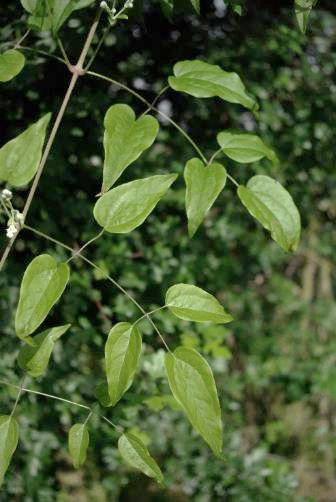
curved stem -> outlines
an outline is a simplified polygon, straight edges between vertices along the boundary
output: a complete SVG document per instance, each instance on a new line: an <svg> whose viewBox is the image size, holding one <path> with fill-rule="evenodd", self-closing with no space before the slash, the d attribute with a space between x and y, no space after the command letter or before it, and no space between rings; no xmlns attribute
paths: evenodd
<svg viewBox="0 0 336 502"><path fill-rule="evenodd" d="M21 382L20 386L17 387L19 390L18 394L10 416L12 417L13 416L15 412L19 401L23 391L23 387L26 376L27 375L24 375Z"/></svg>
<svg viewBox="0 0 336 502"><path fill-rule="evenodd" d="M102 229L98 234L88 241L81 247L76 251L74 251L73 255L68 259L66 263L68 263L77 256L79 256L83 250L87 247L92 243L100 238L104 233L104 229Z"/></svg>
<svg viewBox="0 0 336 502"><path fill-rule="evenodd" d="M180 126L176 122L163 112L155 107L138 93L131 88L124 84L116 80L110 78L106 76L92 71L88 71L87 74L101 79L111 83L125 90L133 95L138 99L148 106L148 108L163 117L179 131L188 141L193 147L205 163L207 163L207 159L201 150L198 146L186 131Z"/></svg>
<svg viewBox="0 0 336 502"><path fill-rule="evenodd" d="M125 289L114 279L110 276L101 268L82 254L79 252L77 252L77 256L87 263L93 268L97 270L104 275L104 277L122 292L142 313L144 318L145 316L148 321L152 326L155 331L161 340L167 351L171 351L168 346L161 333L150 316L133 296ZM26 229L48 240L57 244L71 252L76 253L74 249L67 245L34 228L24 224L22 229Z"/></svg>

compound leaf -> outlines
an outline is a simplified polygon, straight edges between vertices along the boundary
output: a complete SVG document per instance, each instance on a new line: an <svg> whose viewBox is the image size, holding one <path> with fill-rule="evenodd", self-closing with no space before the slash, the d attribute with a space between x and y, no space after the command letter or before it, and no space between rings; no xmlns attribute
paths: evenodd
<svg viewBox="0 0 336 502"><path fill-rule="evenodd" d="M51 256L46 254L42 254L33 259L25 271L21 285L19 301L18 307L16 312L15 327L17 336L23 340L35 331L44 320L53 306L58 300L62 294L69 280L70 271L68 265L64 263L57 263L55 259Z"/></svg>
<svg viewBox="0 0 336 502"><path fill-rule="evenodd" d="M251 178L246 186L238 186L238 196L251 215L259 221L265 228L271 232L271 236L279 245L285 251L295 251L299 245L301 230L301 222L299 212L289 192L277 181L265 175L258 175Z"/></svg>
<svg viewBox="0 0 336 502"><path fill-rule="evenodd" d="M170 187L177 177L176 173L168 175L158 175L134 181L120 185L106 193L96 202L94 209L94 216L98 224L111 233L126 233L131 231L141 225Z"/></svg>
<svg viewBox="0 0 336 502"><path fill-rule="evenodd" d="M89 434L88 429L86 424L75 424L70 428L68 436L68 450L74 466L77 469L83 465L86 459L87 455L87 451L89 444Z"/></svg>
<svg viewBox="0 0 336 502"><path fill-rule="evenodd" d="M168 380L171 391L174 397L183 409L192 425L208 444L216 456L220 456L222 449L222 430L221 411L214 378L210 367L206 360L194 349L183 347L179 347L172 353L167 353L165 361Z"/></svg>
<svg viewBox="0 0 336 502"><path fill-rule="evenodd" d="M66 325L58 326L47 330L33 337L32 341L33 345L24 345L21 349L18 356L18 364L24 369L33 377L38 377L44 374L47 368L55 343L69 328L72 325L68 324Z"/></svg>
<svg viewBox="0 0 336 502"><path fill-rule="evenodd" d="M181 283L174 285L167 290L165 299L165 303L169 309L175 316L184 320L199 322L211 322L216 324L232 322L233 318L230 314L226 312L224 308L216 298L202 289L196 286Z"/></svg>
<svg viewBox="0 0 336 502"><path fill-rule="evenodd" d="M207 213L225 186L227 175L225 167L218 163L213 163L206 167L202 161L196 157L187 162L184 171L184 176L186 184L186 197L185 202L188 221L188 225L189 237L193 236L204 219Z"/></svg>
<svg viewBox="0 0 336 502"><path fill-rule="evenodd" d="M142 342L141 337L137 328L126 322L122 322L115 325L110 332L105 347L105 368L108 385L108 391L110 399L110 405L114 406L131 385L133 381L138 361L141 351Z"/></svg>
<svg viewBox="0 0 336 502"><path fill-rule="evenodd" d="M110 107L105 115L104 124L105 128L104 139L105 158L103 176L103 192L109 189L120 176L127 167L138 158L147 149L152 145L159 131L159 123L154 117L147 115L136 120L135 114L130 106L123 104L117 104Z"/></svg>
<svg viewBox="0 0 336 502"><path fill-rule="evenodd" d="M0 487L2 483L6 472L9 466L12 457L17 447L19 438L19 427L17 422L14 417L10 416L0 416Z"/></svg>
<svg viewBox="0 0 336 502"><path fill-rule="evenodd" d="M22 70L24 66L25 62L25 58L22 53L15 49L10 49L1 54L0 55L0 82L7 82L11 80L17 76Z"/></svg>
<svg viewBox="0 0 336 502"><path fill-rule="evenodd" d="M169 84L174 90L187 93L195 97L206 98L217 96L223 100L233 103L239 103L248 109L252 109L256 108L256 101L246 93L245 87L238 74L224 71L221 67L204 62L200 60L185 60L174 64L174 76L168 77Z"/></svg>
<svg viewBox="0 0 336 502"><path fill-rule="evenodd" d="M228 157L237 162L244 163L249 163L257 161L265 157L269 159L271 162L276 163L277 157L274 151L265 145L265 144L257 135L242 133L220 132L217 136L217 140L222 150Z"/></svg>
<svg viewBox="0 0 336 502"><path fill-rule="evenodd" d="M48 113L35 123L29 127L22 133L2 146L0 150L0 181L7 182L16 187L20 187L27 184L35 175L40 163L43 145L45 140L46 131L52 114Z"/></svg>
<svg viewBox="0 0 336 502"><path fill-rule="evenodd" d="M163 475L159 467L155 461L151 456L148 450L139 438L129 433L125 433L119 438L118 447L120 453L125 462L134 468L141 471L147 476L156 480L159 484L163 484L164 480Z"/></svg>

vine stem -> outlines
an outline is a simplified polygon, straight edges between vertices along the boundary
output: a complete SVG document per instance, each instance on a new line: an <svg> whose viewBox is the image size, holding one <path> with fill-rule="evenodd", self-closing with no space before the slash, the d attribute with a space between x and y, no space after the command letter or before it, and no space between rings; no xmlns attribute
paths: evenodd
<svg viewBox="0 0 336 502"><path fill-rule="evenodd" d="M86 424L93 414L97 414L90 406L86 405L58 396L51 394L33 390L26 388L22 386L23 383L19 386L6 381L7 380L0 379L0 384L2 384L13 388L20 389L13 409L10 416L12 416L15 411L18 402L20 397L23 392L29 393L40 396L56 400L79 407L85 409L89 411L88 417L86 418L85 423ZM104 415L98 415L117 430L122 430L122 428L114 423Z"/></svg>
<svg viewBox="0 0 336 502"><path fill-rule="evenodd" d="M207 159L201 150L198 146L190 136L183 128L167 115L163 112L154 106L142 96L134 90L126 85L118 81L99 73L91 71L88 71L87 74L100 79L111 83L125 90L135 96L139 100L146 104L148 108L163 117L171 124L184 136L197 152L204 162L207 163Z"/></svg>
<svg viewBox="0 0 336 502"><path fill-rule="evenodd" d="M24 375L21 382L20 386L18 386L16 387L20 390L19 391L17 395L16 400L11 413L10 417L12 417L13 416L15 412L21 396L23 391L23 387L26 376L27 375Z"/></svg>
<svg viewBox="0 0 336 502"><path fill-rule="evenodd" d="M99 8L94 21L89 31L82 50L76 65L71 67L72 76L58 113L47 143L42 156L40 164L35 176L23 209L23 221L25 221L36 191L50 152L56 137L59 128L71 97L79 77L84 74L83 65L99 23L102 11ZM1 271L6 260L19 233L18 231L15 236L8 242L0 261L0 271Z"/></svg>
<svg viewBox="0 0 336 502"><path fill-rule="evenodd" d="M97 240L103 235L105 230L103 228L100 232L91 239L88 241L77 250L78 251L73 250L73 252L72 256L68 259L66 263L68 263L77 256L81 254L82 251L92 243Z"/></svg>
<svg viewBox="0 0 336 502"><path fill-rule="evenodd" d="M109 275L101 268L78 251L76 252L73 248L58 240L38 230L33 227L24 224L22 229L26 229L45 239L50 241L66 249L72 253L76 253L77 256L87 263L93 268L97 270L104 275L104 277L122 292L141 312L143 315L142 317L147 319L161 340L167 351L171 352L169 347L160 331L150 316L150 313L146 312L139 302L120 284L113 278Z"/></svg>

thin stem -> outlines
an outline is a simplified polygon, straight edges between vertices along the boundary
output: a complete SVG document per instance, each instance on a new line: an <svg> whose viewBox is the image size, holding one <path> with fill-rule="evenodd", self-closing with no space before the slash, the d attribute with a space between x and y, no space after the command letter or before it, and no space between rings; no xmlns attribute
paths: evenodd
<svg viewBox="0 0 336 502"><path fill-rule="evenodd" d="M57 400L64 402L89 410L92 410L89 406L78 403L61 397L46 393L38 391L36 391L22 387L16 385L1 379L0 380L0 384L6 385L14 388L21 389L21 392L25 392L30 393Z"/></svg>
<svg viewBox="0 0 336 502"><path fill-rule="evenodd" d="M80 253L77 253L78 256L92 267L95 269L100 271L108 281L112 283L116 287L142 312L143 316L147 318L150 323L161 340L166 349L170 352L170 350L161 333L153 321L150 316L131 294L126 290L114 279L110 276L101 268L93 262ZM38 235L57 244L73 253L77 252L73 248L55 239L44 233L39 231L34 228L24 224L22 228L29 230Z"/></svg>
<svg viewBox="0 0 336 502"><path fill-rule="evenodd" d="M160 307L159 307L147 313L148 317L149 316L157 312L166 308L167 308L167 305L165 305ZM146 315L143 315L135 321L132 325L132 328L134 328L139 322L145 318L146 318Z"/></svg>
<svg viewBox="0 0 336 502"><path fill-rule="evenodd" d="M99 233L87 242L81 247L76 251L74 251L73 255L68 259L66 263L68 263L77 256L81 254L82 251L92 243L100 238L104 233L104 229L102 229Z"/></svg>
<svg viewBox="0 0 336 502"><path fill-rule="evenodd" d="M233 177L228 173L227 172L227 176L230 181L237 187L239 187L239 183L236 181L234 177Z"/></svg>
<svg viewBox="0 0 336 502"><path fill-rule="evenodd" d="M29 35L31 31L31 29L28 29L24 34L17 42L14 47L14 49L15 49L19 48L22 43Z"/></svg>
<svg viewBox="0 0 336 502"><path fill-rule="evenodd" d="M94 52L85 68L85 72L87 72L93 63L104 42L109 32L111 27L109 25L104 31L104 32L99 41L96 48L95 48Z"/></svg>
<svg viewBox="0 0 336 502"><path fill-rule="evenodd" d="M6 213L9 218L11 217L11 215L5 203L1 197L0 198L0 202Z"/></svg>
<svg viewBox="0 0 336 502"><path fill-rule="evenodd" d="M57 35L57 42L60 50L62 54L63 58L69 68L70 65L70 62L66 52L63 44L60 38Z"/></svg>
<svg viewBox="0 0 336 502"><path fill-rule="evenodd" d="M172 119L162 111L153 106L142 96L131 88L124 84L116 80L110 78L106 76L92 71L88 71L87 74L109 82L125 90L133 95L138 99L147 105L147 107L163 117L178 130L188 141L193 147L205 163L207 163L207 159L201 150L187 132Z"/></svg>
<svg viewBox="0 0 336 502"><path fill-rule="evenodd" d="M221 147L220 149L219 149L212 155L207 164L207 167L212 164L212 163L219 154L221 153L222 149Z"/></svg>
<svg viewBox="0 0 336 502"><path fill-rule="evenodd" d="M55 55L49 53L45 51L37 49L27 46L21 46L21 45L17 47L21 50L26 50L34 52L38 54L52 58L67 65L67 61Z"/></svg>
<svg viewBox="0 0 336 502"><path fill-rule="evenodd" d="M108 423L114 428L117 430L119 429L119 430L123 431L123 429L119 426L115 424L105 416L101 416L103 420L104 420Z"/></svg>
<svg viewBox="0 0 336 502"><path fill-rule="evenodd" d="M42 157L39 167L37 171L23 209L23 221L25 221L36 191L50 152L69 102L78 79L82 75L83 65L91 44L98 25L101 14L101 10L100 8L90 29L77 63L74 70L67 90L57 116ZM0 271L1 271L15 241L20 232L17 232L15 236L9 241L7 245L0 261Z"/></svg>
<svg viewBox="0 0 336 502"><path fill-rule="evenodd" d="M93 411L91 410L88 415L84 423L84 426L87 424L93 414Z"/></svg>
<svg viewBox="0 0 336 502"><path fill-rule="evenodd" d="M151 104L151 106L146 109L141 116L143 116L147 114L155 105L159 99L169 88L169 86L165 86L158 94L154 99Z"/></svg>
<svg viewBox="0 0 336 502"><path fill-rule="evenodd" d="M23 387L26 376L27 375L24 375L21 382L20 386L17 387L19 390L18 394L10 416L11 417L13 416L15 412L19 401L23 391Z"/></svg>

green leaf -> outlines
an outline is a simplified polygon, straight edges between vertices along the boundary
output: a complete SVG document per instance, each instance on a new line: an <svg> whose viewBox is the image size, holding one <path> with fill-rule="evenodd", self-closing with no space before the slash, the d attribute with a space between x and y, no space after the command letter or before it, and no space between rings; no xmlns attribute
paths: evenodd
<svg viewBox="0 0 336 502"><path fill-rule="evenodd" d="M40 30L48 30L52 29L55 34L74 11L84 8L94 3L96 0L21 0L21 3L25 10L29 12L31 15L28 20L29 25Z"/></svg>
<svg viewBox="0 0 336 502"><path fill-rule="evenodd" d="M300 214L289 192L277 181L267 176L261 175L257 175L250 179L246 187L242 186L238 186L238 195L244 205L252 216L258 220L266 229L270 231L273 239L286 251L293 251L297 249L300 240L301 228Z"/></svg>
<svg viewBox="0 0 336 502"><path fill-rule="evenodd" d="M108 384L108 391L111 401L111 405L115 405L132 384L141 350L142 343L140 334L137 328L126 322L122 322L115 325L110 332L105 347L105 368Z"/></svg>
<svg viewBox="0 0 336 502"><path fill-rule="evenodd" d="M68 265L64 263L58 264L54 258L46 254L42 254L33 259L25 271L21 285L19 303L16 313L15 324L16 333L19 338L24 339L34 332L44 320L53 306L59 299L63 292L69 280L70 271Z"/></svg>
<svg viewBox="0 0 336 502"><path fill-rule="evenodd" d="M42 150L45 139L46 132L51 116L49 112L22 133L2 146L0 150L0 181L7 182L16 187L20 187L27 184L35 175L40 163L42 154Z"/></svg>
<svg viewBox="0 0 336 502"><path fill-rule="evenodd" d="M174 67L174 76L168 78L170 87L177 91L184 92L195 97L206 98L217 96L223 100L233 103L239 103L249 109L256 109L256 102L246 92L245 87L237 73L227 72L218 66L207 63L200 60L187 60L176 63Z"/></svg>
<svg viewBox="0 0 336 502"><path fill-rule="evenodd" d="M213 163L206 167L202 161L196 157L187 162L184 171L184 176L186 184L186 198L185 202L188 221L188 226L189 236L192 237L195 233L225 185L227 177L225 167L218 163Z"/></svg>
<svg viewBox="0 0 336 502"><path fill-rule="evenodd" d="M17 447L19 438L19 427L17 421L13 417L9 416L0 416L0 487L2 483L6 472L9 466L12 457Z"/></svg>
<svg viewBox="0 0 336 502"><path fill-rule="evenodd" d="M295 13L298 25L302 33L305 33L307 29L310 14L313 7L316 3L316 0L295 0Z"/></svg>
<svg viewBox="0 0 336 502"><path fill-rule="evenodd" d="M190 0L191 3L194 8L199 15L200 13L200 0Z"/></svg>
<svg viewBox="0 0 336 502"><path fill-rule="evenodd" d="M47 368L55 343L69 328L72 325L68 324L66 325L58 326L47 330L35 336L32 340L33 345L24 345L21 349L18 356L18 362L21 368L25 369L31 376L38 377L44 374Z"/></svg>
<svg viewBox="0 0 336 502"><path fill-rule="evenodd" d="M230 314L226 312L224 308L216 298L202 289L196 286L181 283L174 285L167 290L165 299L165 303L173 314L178 318L189 321L202 322L211 322L217 324L222 324L230 322L234 319Z"/></svg>
<svg viewBox="0 0 336 502"><path fill-rule="evenodd" d="M96 386L95 391L95 395L99 402L102 406L107 407L111 406L112 404L108 391L108 386L106 382L104 381L100 381Z"/></svg>
<svg viewBox="0 0 336 502"><path fill-rule="evenodd" d="M209 445L215 455L220 456L222 449L222 431L221 412L214 378L210 367L206 360L194 349L182 347L178 347L173 353L167 353L165 361L168 380L171 391L176 400L184 410L188 418L192 425Z"/></svg>
<svg viewBox="0 0 336 502"><path fill-rule="evenodd" d="M145 445L135 436L129 433L125 433L119 438L118 447L120 453L125 462L134 468L141 471L147 476L156 480L159 484L163 484L164 480L163 475L159 467L155 461L151 456Z"/></svg>
<svg viewBox="0 0 336 502"><path fill-rule="evenodd" d="M126 233L131 231L141 225L152 211L177 177L176 173L168 175L158 175L126 183L114 188L102 196L95 205L94 210L94 216L99 225L107 231L111 233Z"/></svg>
<svg viewBox="0 0 336 502"><path fill-rule="evenodd" d="M24 66L25 62L25 58L22 53L15 49L10 49L0 55L0 82L7 82L11 80L17 76L22 70Z"/></svg>
<svg viewBox="0 0 336 502"><path fill-rule="evenodd" d="M74 466L77 470L85 462L87 455L87 451L89 444L89 434L87 426L84 424L77 423L79 424L75 424L70 428L68 436L68 450Z"/></svg>
<svg viewBox="0 0 336 502"><path fill-rule="evenodd" d="M265 145L265 144L257 135L242 133L220 132L217 136L217 140L222 150L228 157L237 162L244 163L249 163L257 161L265 157L269 159L272 163L277 163L277 157L274 151Z"/></svg>
<svg viewBox="0 0 336 502"><path fill-rule="evenodd" d="M104 139L105 158L103 178L103 190L104 192L110 188L120 176L127 167L138 158L147 149L152 145L159 131L159 122L153 117L148 115L141 117L137 120L134 111L127 105L121 104L117 104L110 107L105 116L104 123L105 128Z"/></svg>

